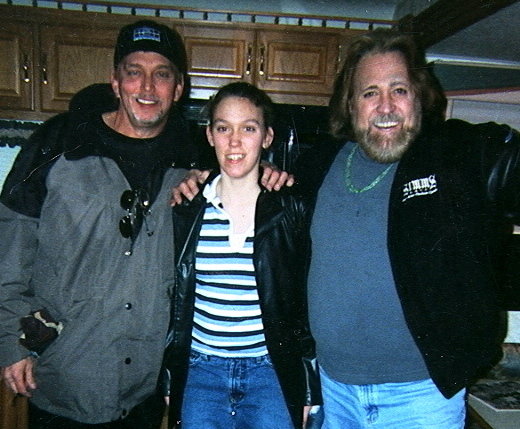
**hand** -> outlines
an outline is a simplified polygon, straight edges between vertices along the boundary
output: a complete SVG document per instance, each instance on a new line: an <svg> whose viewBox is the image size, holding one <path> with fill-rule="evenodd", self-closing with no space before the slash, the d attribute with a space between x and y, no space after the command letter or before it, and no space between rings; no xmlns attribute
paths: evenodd
<svg viewBox="0 0 520 429"><path fill-rule="evenodd" d="M305 428L307 423L308 417L312 407L311 405L307 405L309 406L304 406L303 411L303 421L302 428Z"/></svg>
<svg viewBox="0 0 520 429"><path fill-rule="evenodd" d="M191 201L199 192L199 185L203 183L209 175L210 171L208 170L201 170L193 169L189 170L182 182L176 187L172 188L171 194L170 205L174 206L177 204L181 204L184 197Z"/></svg>
<svg viewBox="0 0 520 429"><path fill-rule="evenodd" d="M164 399L166 406L169 406L170 402L170 397L168 396L164 396Z"/></svg>
<svg viewBox="0 0 520 429"><path fill-rule="evenodd" d="M284 185L289 187L294 184L294 176L284 171L279 170L276 166L267 162L262 162L261 165L263 169L263 173L261 179L261 183L267 190L272 191L272 190L279 191Z"/></svg>
<svg viewBox="0 0 520 429"><path fill-rule="evenodd" d="M31 397L31 392L29 391L37 388L33 375L34 360L30 357L28 357L9 366L2 368L1 374L7 387L11 389L16 394L20 394L27 397Z"/></svg>

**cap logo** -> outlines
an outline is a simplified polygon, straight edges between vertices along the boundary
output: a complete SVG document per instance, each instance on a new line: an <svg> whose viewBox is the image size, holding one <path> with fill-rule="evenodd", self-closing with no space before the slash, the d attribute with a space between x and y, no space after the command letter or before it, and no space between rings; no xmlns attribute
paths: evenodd
<svg viewBox="0 0 520 429"><path fill-rule="evenodd" d="M133 41L135 42L141 40L148 40L155 41L160 43L161 41L161 36L160 31L150 27L142 27L134 29L133 34Z"/></svg>

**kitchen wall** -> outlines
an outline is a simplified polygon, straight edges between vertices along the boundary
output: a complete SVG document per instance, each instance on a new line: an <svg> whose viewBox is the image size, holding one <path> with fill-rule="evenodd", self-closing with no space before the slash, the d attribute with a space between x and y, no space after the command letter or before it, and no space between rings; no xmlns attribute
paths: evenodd
<svg viewBox="0 0 520 429"><path fill-rule="evenodd" d="M492 121L499 123L505 123L510 125L514 128L520 130L520 98L517 104L486 101L477 101L469 99L462 99L455 96L449 100L448 113L449 117L464 119L470 122L476 123Z"/></svg>

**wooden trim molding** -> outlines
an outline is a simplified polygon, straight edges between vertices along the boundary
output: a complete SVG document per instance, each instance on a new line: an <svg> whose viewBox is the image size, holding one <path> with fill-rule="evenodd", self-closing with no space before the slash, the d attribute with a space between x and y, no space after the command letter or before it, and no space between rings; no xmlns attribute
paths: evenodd
<svg viewBox="0 0 520 429"><path fill-rule="evenodd" d="M390 20L336 16L315 15L292 13L284 13L252 11L212 9L167 5L140 4L120 2L109 2L101 0L68 0L64 1L52 0L41 1L33 0L32 4L33 8L47 9L72 10L78 11L78 4L82 12L98 12L112 14L115 10L119 14L148 17L160 17L186 21L194 21L212 23L219 23L226 22L230 23L280 25L287 25L303 27L313 27L341 29L358 29L371 30L376 27L391 27L396 25L398 21ZM12 0L7 0L7 5L14 5ZM71 5L77 5L73 9Z"/></svg>
<svg viewBox="0 0 520 429"><path fill-rule="evenodd" d="M467 27L491 15L505 7L514 4L518 0L439 0L415 16L411 15L407 15L399 21L398 26L402 31L414 33L419 41L425 49Z"/></svg>

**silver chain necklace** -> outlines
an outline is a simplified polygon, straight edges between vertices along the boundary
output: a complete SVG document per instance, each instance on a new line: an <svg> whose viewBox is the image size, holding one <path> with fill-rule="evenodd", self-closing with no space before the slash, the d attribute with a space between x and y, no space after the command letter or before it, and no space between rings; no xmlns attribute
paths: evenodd
<svg viewBox="0 0 520 429"><path fill-rule="evenodd" d="M369 190L375 187L389 172L393 166L393 164L390 165L374 179L371 183L366 186L362 188L356 188L352 182L352 163L353 157L359 145L355 145L351 151L347 158L345 170L345 184L348 191L359 194Z"/></svg>

